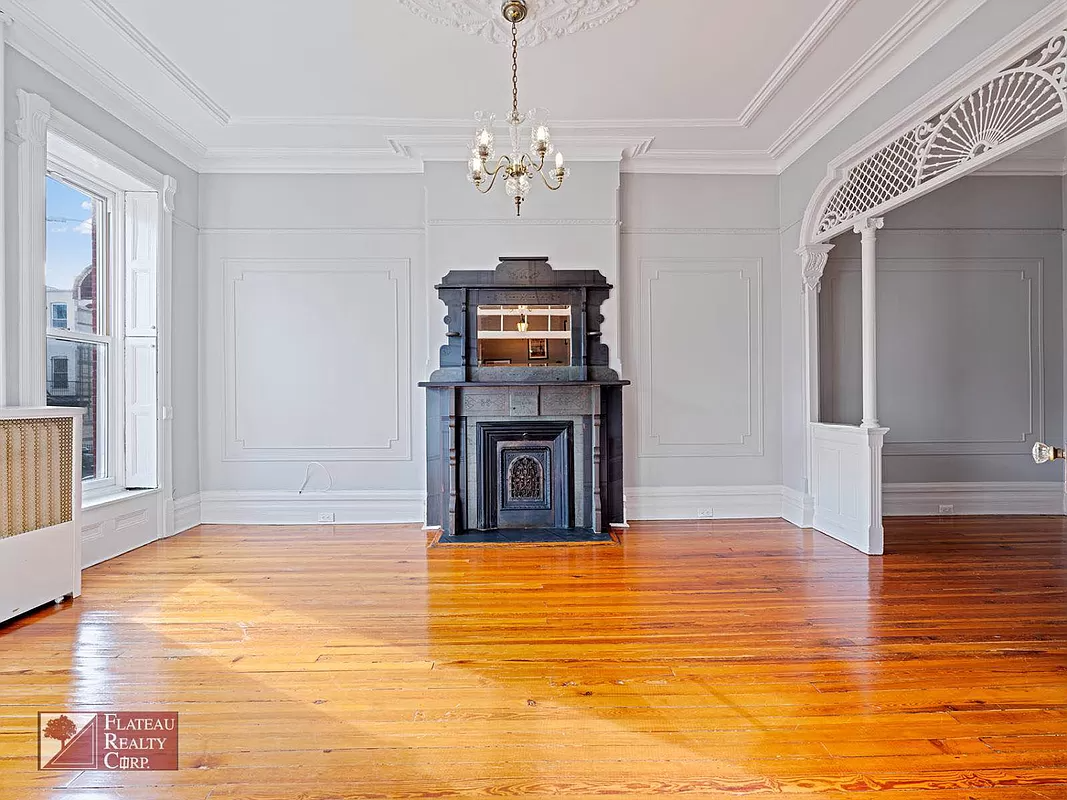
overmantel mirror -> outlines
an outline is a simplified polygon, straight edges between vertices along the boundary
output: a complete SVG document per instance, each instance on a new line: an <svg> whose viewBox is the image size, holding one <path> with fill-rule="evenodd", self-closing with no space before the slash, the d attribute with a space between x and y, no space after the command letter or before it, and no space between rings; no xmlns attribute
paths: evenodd
<svg viewBox="0 0 1067 800"><path fill-rule="evenodd" d="M482 305L477 308L478 366L483 367L520 366L571 366L571 305L535 305L515 304L510 305Z"/></svg>

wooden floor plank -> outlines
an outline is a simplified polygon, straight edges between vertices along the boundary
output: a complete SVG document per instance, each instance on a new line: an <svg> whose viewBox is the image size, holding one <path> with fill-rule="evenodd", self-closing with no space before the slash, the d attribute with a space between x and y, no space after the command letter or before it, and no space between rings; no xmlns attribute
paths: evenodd
<svg viewBox="0 0 1067 800"><path fill-rule="evenodd" d="M1067 521L1056 518L890 519L885 558L871 560L827 538L777 521L637 523L616 546L551 548L426 548L426 535L415 526L201 527L88 570L81 599L0 626L0 800L337 800L341 798L636 797L670 794L704 798L780 796L809 799L862 794L900 800L1067 800ZM41 772L36 769L36 711L177 710L181 721L181 770L155 773Z"/></svg>

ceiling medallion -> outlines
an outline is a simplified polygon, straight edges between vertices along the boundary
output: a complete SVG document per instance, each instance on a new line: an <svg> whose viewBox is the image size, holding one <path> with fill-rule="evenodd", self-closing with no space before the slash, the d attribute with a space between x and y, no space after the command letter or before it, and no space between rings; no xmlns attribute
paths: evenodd
<svg viewBox="0 0 1067 800"><path fill-rule="evenodd" d="M608 22L634 6L637 0L528 0L529 20L519 38L519 43L525 47L535 46L546 41L593 28ZM478 35L496 44L509 43L511 36L510 23L501 17L499 0L398 0L401 4L417 15L433 22L455 28L472 35Z"/></svg>
<svg viewBox="0 0 1067 800"><path fill-rule="evenodd" d="M500 11L502 16L510 25L512 46L512 109L506 120L509 127L511 152L501 156L491 168L488 163L494 159L494 126L495 115L489 112L478 112L475 117L479 127L470 146L468 179L481 194L488 194L492 189L498 176L504 175L507 195L514 199L517 216L521 216L521 207L532 185L531 177L538 174L548 189L554 191L560 188L569 173L561 153L555 150L547 124L547 113L540 109L535 109L524 115L519 112L518 95L518 24L527 18L527 0L503 0ZM528 152L523 152L522 142L524 137L523 124L529 122L529 127L526 133L530 143ZM555 153L555 165L546 170L546 157Z"/></svg>

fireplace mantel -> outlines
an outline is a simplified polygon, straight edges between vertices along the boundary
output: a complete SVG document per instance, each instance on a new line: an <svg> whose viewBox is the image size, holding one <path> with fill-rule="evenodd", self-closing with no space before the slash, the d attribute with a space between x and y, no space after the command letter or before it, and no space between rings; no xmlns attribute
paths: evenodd
<svg viewBox="0 0 1067 800"><path fill-rule="evenodd" d="M599 531L612 524L623 524L622 387L629 384L608 366L609 351L601 341L602 306L612 288L601 273L590 270L553 271L546 258L503 258L495 271L451 271L436 288L447 309L448 343L441 348L440 366L422 386L427 389L427 525L452 536L474 531L542 528Z"/></svg>

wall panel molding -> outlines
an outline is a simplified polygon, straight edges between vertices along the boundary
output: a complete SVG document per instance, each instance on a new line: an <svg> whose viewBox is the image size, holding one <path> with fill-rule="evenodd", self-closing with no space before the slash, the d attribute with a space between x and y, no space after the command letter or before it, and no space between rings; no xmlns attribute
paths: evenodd
<svg viewBox="0 0 1067 800"><path fill-rule="evenodd" d="M989 436L989 419L976 420L975 435L955 438L909 438L906 425L883 412L884 421L891 429L884 446L885 456L959 456L1024 455L1034 443L1045 436L1045 361L1043 335L1044 261L1038 258L1005 258L987 257L962 259L879 258L879 270L883 296L887 276L929 275L935 273L964 280L984 275L1018 276L1023 286L1024 317L1026 329L1028 381L1018 389L1026 394L1027 419L1018 421L1018 434ZM821 297L826 306L823 321L833 321L823 327L824 343L830 355L830 369L825 371L822 395L824 405L830 418L840 421L843 413L833 379L842 374L840 337L843 330L840 281L846 276L855 282L861 263L856 259L839 259L824 279L825 287ZM880 317L880 337L883 349L891 324L904 324L905 308L897 311L882 310ZM966 288L962 282L954 296ZM950 374L953 366L948 363L945 374ZM883 382L883 391L892 384ZM886 365L882 359L883 379Z"/></svg>
<svg viewBox="0 0 1067 800"><path fill-rule="evenodd" d="M750 457L763 455L763 400L764 396L762 262L761 258L647 258L640 260L640 322L637 358L639 365L639 457ZM718 362L717 367L734 373L708 375L701 354ZM728 430L713 430L716 424L732 421L736 425ZM739 393L743 398L743 408L728 406ZM662 364L671 381L657 380ZM731 362L731 355L742 353L743 362ZM726 317L731 309L740 315L733 321ZM686 301L694 301L689 309L684 310Z"/></svg>
<svg viewBox="0 0 1067 800"><path fill-rule="evenodd" d="M411 260L400 258L245 258L222 258L224 396L222 461L377 461L410 460L412 452L412 395L410 298ZM262 321L248 304L284 290L292 276L300 276L299 286L309 290L317 279L325 295L348 291L353 302L348 309L333 309L339 325L359 320L356 315L356 298L368 301L373 290L382 294L370 304L390 317L386 326L358 331L349 341L322 341L337 356L331 368L337 371L335 381L324 369L312 377L326 381L309 388L293 387L294 391L337 391L328 401L331 407L319 421L325 426L347 424L346 434L321 428L320 441L301 443L285 440L302 424L306 434L310 429L307 419L297 419L298 411L265 425L263 403L271 400L254 382L263 359L238 358L239 351L252 345L249 337L265 333L244 327ZM375 403L392 411L392 418L362 417L359 403L367 404L370 391L388 393L384 400L377 393ZM395 369L395 379L385 384L376 383L379 360ZM345 375L345 371L359 372L358 352L370 359L363 375ZM388 359L375 358L384 347L390 351ZM278 294L277 302L291 303L292 297ZM285 407L286 398L276 397L279 410ZM320 397L319 409L327 409Z"/></svg>

